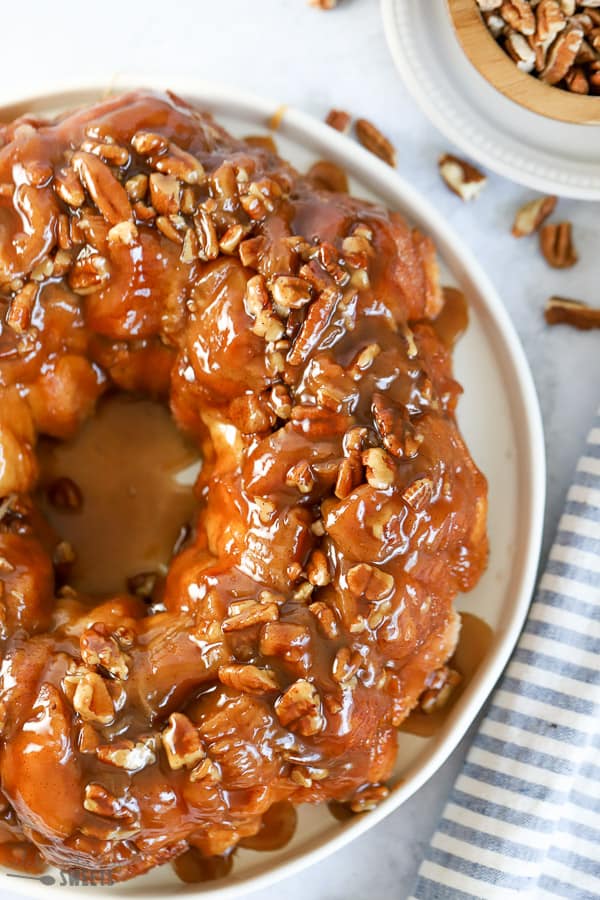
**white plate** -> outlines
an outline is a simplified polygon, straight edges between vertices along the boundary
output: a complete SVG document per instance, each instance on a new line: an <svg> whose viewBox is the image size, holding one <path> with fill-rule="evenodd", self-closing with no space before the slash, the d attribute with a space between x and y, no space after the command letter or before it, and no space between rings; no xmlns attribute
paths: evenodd
<svg viewBox="0 0 600 900"><path fill-rule="evenodd" d="M544 192L586 200L600 200L600 126L570 124L548 119L527 110L502 95L481 76L465 56L455 35L444 0L381 0L386 36L397 67L408 89L435 126L466 153L484 166L510 179Z"/></svg>
<svg viewBox="0 0 600 900"><path fill-rule="evenodd" d="M474 592L459 599L459 609L477 613L494 627L495 637L491 651L449 717L442 731L430 740L401 734L401 746L394 778L395 790L377 809L343 824L335 821L325 807L301 807L296 835L290 845L274 853L238 852L232 874L222 882L201 886L183 886L168 866L133 881L107 889L95 887L94 897L126 898L171 897L194 894L225 900L297 873L360 835L409 798L442 764L467 730L503 669L522 626L534 584L542 529L545 485L545 457L540 414L531 376L516 333L494 288L469 251L447 227L442 217L389 167L336 131L296 110L286 110L277 138L281 154L302 169L314 158L326 156L342 164L350 174L353 192L382 200L390 207L401 211L436 240L449 279L461 285L471 300L471 325L457 348L455 370L466 391L459 407L459 421L476 460L490 481L489 529L492 549L489 568ZM274 112L278 105L230 89L179 78L142 79L146 87L169 88L215 113L234 134L256 133ZM44 96L0 109L3 118L25 109L52 111L94 101L104 91L96 85ZM60 886L60 875L54 888L1 875L0 887L43 899L90 897L84 888ZM124 77L112 89L122 89L140 84L141 79Z"/></svg>

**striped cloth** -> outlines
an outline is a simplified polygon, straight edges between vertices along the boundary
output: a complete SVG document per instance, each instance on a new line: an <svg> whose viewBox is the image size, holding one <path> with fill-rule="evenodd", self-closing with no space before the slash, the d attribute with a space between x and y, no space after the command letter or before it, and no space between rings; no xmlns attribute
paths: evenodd
<svg viewBox="0 0 600 900"><path fill-rule="evenodd" d="M431 841L411 898L421 900L509 900L513 897L588 900L600 898L600 415L589 435L585 455L580 459L558 532L525 627L511 661L498 686Z"/></svg>

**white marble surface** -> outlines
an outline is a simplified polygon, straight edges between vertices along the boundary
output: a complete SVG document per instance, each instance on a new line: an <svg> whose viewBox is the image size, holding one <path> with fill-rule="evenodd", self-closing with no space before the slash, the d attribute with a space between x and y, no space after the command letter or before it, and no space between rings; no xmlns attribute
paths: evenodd
<svg viewBox="0 0 600 900"><path fill-rule="evenodd" d="M144 74L163 74L168 88L169 72L224 82L297 106L321 118L333 104L374 120L398 147L399 169L407 179L439 206L488 270L514 320L530 360L543 411L548 459L548 501L544 546L551 540L576 459L595 407L600 403L600 332L586 334L545 326L541 313L545 297L554 292L599 303L598 206L562 200L558 215L573 221L580 262L573 270L561 273L550 270L538 254L534 240L515 241L509 234L514 209L532 193L494 175L476 205L464 206L439 181L435 161L448 144L414 105L396 74L386 46L377 0L343 0L338 11L323 14L307 7L306 0L182 0L169 4L162 0L93 3L69 0L56 4L33 0L3 4L2 70L13 92L17 80L23 94L47 89L52 81L75 77L109 80L117 72ZM410 889L421 857L468 745L468 737L436 776L416 796L362 839L294 880L253 895L259 900L303 900L308 896L325 900L404 898Z"/></svg>

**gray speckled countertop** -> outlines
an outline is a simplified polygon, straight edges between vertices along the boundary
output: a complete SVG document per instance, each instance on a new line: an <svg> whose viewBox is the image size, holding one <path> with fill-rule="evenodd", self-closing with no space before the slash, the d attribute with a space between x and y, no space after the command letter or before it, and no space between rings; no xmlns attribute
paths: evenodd
<svg viewBox="0 0 600 900"><path fill-rule="evenodd" d="M65 0L59 5L32 0L3 5L3 33L14 38L3 42L2 71L22 81L22 94L46 90L49 81L74 77L75 67L83 79L109 80L114 72L173 73L223 82L297 106L320 118L334 105L371 119L397 144L400 173L438 205L487 270L513 318L531 365L543 413L548 463L548 494L544 547L551 541L571 474L595 407L600 403L600 334L546 328L540 311L551 292L599 302L598 205L562 200L559 216L572 220L580 261L571 272L550 271L537 252L534 241L516 241L509 234L514 209L533 193L494 175L476 205L462 205L439 181L435 160L449 145L417 108L398 78L386 46L377 0L345 0L337 11L325 14L306 7L306 0L183 0L169 5L162 0L86 3ZM327 900L405 898L410 889L423 852L468 745L468 736L432 780L401 808L355 843L294 879L253 895L258 900L305 900L306 896Z"/></svg>

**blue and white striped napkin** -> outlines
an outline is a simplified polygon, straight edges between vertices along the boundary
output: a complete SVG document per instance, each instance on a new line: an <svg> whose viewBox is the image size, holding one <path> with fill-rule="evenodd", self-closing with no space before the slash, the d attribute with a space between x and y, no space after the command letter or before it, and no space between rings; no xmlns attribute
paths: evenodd
<svg viewBox="0 0 600 900"><path fill-rule="evenodd" d="M560 896L572 900L598 900L600 896L600 412L590 433L584 456L580 459L555 541L526 625L510 663L493 696L420 869L411 900L508 900L517 895L533 900Z"/></svg>

